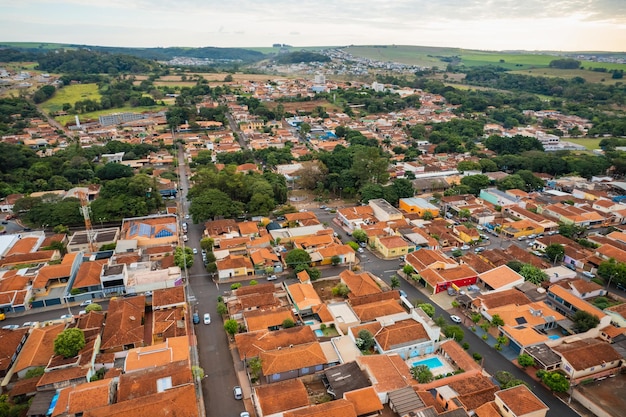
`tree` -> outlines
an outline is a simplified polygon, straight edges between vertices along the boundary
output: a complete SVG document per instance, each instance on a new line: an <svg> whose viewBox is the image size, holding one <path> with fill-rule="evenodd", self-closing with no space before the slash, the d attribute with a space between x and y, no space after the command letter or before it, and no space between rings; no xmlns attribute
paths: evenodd
<svg viewBox="0 0 626 417"><path fill-rule="evenodd" d="M214 247L214 239L213 239L209 237L205 237L200 240L200 245L201 249L203 249L208 252L212 252Z"/></svg>
<svg viewBox="0 0 626 417"><path fill-rule="evenodd" d="M366 242L368 239L366 232L361 229L355 229L352 233L352 237L358 242Z"/></svg>
<svg viewBox="0 0 626 417"><path fill-rule="evenodd" d="M54 339L54 353L63 357L68 358L76 356L81 349L85 346L85 337L83 331L77 328L71 328L63 331Z"/></svg>
<svg viewBox="0 0 626 417"><path fill-rule="evenodd" d="M89 304L85 309L86 312L97 311L102 311L103 309L101 305L96 303L91 303L93 304Z"/></svg>
<svg viewBox="0 0 626 417"><path fill-rule="evenodd" d="M427 210L423 213L422 218L427 221L433 220L434 216L433 213Z"/></svg>
<svg viewBox="0 0 626 417"><path fill-rule="evenodd" d="M341 258L337 255L333 255L331 258L331 263L333 266L337 266L341 261Z"/></svg>
<svg viewBox="0 0 626 417"><path fill-rule="evenodd" d="M228 334L232 336L238 332L238 327L239 329L238 323L237 321L233 319L228 319L224 324L224 328L227 332Z"/></svg>
<svg viewBox="0 0 626 417"><path fill-rule="evenodd" d="M420 303L422 304L418 304L417 307L423 310L429 317L433 317L435 313L435 309L433 305L429 303Z"/></svg>
<svg viewBox="0 0 626 417"><path fill-rule="evenodd" d="M224 315L228 313L228 309L226 305L223 301L217 303L217 313L221 315Z"/></svg>
<svg viewBox="0 0 626 417"><path fill-rule="evenodd" d="M418 381L419 383L423 384L431 382L433 380L433 376L432 372L428 366L424 365L418 365L411 368L410 371L414 379Z"/></svg>
<svg viewBox="0 0 626 417"><path fill-rule="evenodd" d="M192 249L188 247L184 247L184 252L182 247L176 247L174 253L174 263L182 269L187 268L192 268L194 261L194 257Z"/></svg>
<svg viewBox="0 0 626 417"><path fill-rule="evenodd" d="M288 318L284 320L283 319L282 326L284 329L291 328L295 326L295 322L292 319Z"/></svg>
<svg viewBox="0 0 626 417"><path fill-rule="evenodd" d="M535 365L535 361L533 357L527 354L522 354L518 356L517 360L518 364L524 368Z"/></svg>
<svg viewBox="0 0 626 417"><path fill-rule="evenodd" d="M251 377L252 380L258 380L261 374L262 368L262 362L260 358L258 357L254 357L248 361L248 365L250 369Z"/></svg>
<svg viewBox="0 0 626 417"><path fill-rule="evenodd" d="M594 315L583 310L579 310L572 316L572 321L574 322L573 329L576 333L582 333L596 327L600 322L598 316Z"/></svg>
<svg viewBox="0 0 626 417"><path fill-rule="evenodd" d="M340 283L333 287L332 290L332 295L335 296L339 296L344 298L348 295L350 291L349 287L345 284L344 283Z"/></svg>
<svg viewBox="0 0 626 417"><path fill-rule="evenodd" d="M192 373L193 377L197 379L200 379L204 378L205 374L204 369L199 366L195 365L194 364L191 368Z"/></svg>
<svg viewBox="0 0 626 417"><path fill-rule="evenodd" d="M256 280L251 280L249 283L250 286L253 286L258 284L258 281Z"/></svg>
<svg viewBox="0 0 626 417"><path fill-rule="evenodd" d="M503 320L498 314L495 314L492 316L491 325L494 327L502 326L505 324Z"/></svg>
<svg viewBox="0 0 626 417"><path fill-rule="evenodd" d="M464 337L464 332L459 325L448 325L443 328L443 332L446 337L454 339L458 342L462 341Z"/></svg>
<svg viewBox="0 0 626 417"><path fill-rule="evenodd" d="M288 267L295 268L300 265L308 265L311 260L309 253L302 249L294 249L287 253L285 257L285 261Z"/></svg>
<svg viewBox="0 0 626 417"><path fill-rule="evenodd" d="M463 219L467 219L471 216L471 212L467 209L464 208L459 211L459 218Z"/></svg>
<svg viewBox="0 0 626 417"><path fill-rule="evenodd" d="M548 372L542 373L541 380L548 388L554 392L566 392L570 389L570 384L568 380L565 376L560 373L555 371L556 372Z"/></svg>
<svg viewBox="0 0 626 417"><path fill-rule="evenodd" d="M581 226L573 224L560 224L558 230L561 235L571 239L576 239L581 237L585 234L586 230L585 226Z"/></svg>
<svg viewBox="0 0 626 417"><path fill-rule="evenodd" d="M499 384L501 389L505 389L513 387L522 384L526 385L526 383L514 377L514 375L509 372L505 371L497 371L494 377Z"/></svg>
<svg viewBox="0 0 626 417"><path fill-rule="evenodd" d="M400 287L400 281L398 277L394 275L391 278L391 280L390 285L392 289L395 289Z"/></svg>
<svg viewBox="0 0 626 417"><path fill-rule="evenodd" d="M349 241L348 243L347 241L347 245L351 247L354 251L357 251L359 247L358 243L357 243L353 241Z"/></svg>
<svg viewBox="0 0 626 417"><path fill-rule="evenodd" d="M404 273L407 275L409 275L414 272L414 270L413 266L409 264L405 264L402 269L403 273Z"/></svg>
<svg viewBox="0 0 626 417"><path fill-rule="evenodd" d="M523 276L525 280L532 283L536 285L540 285L544 281L548 280L548 275L539 268L529 264L526 264L520 269L519 274Z"/></svg>
<svg viewBox="0 0 626 417"><path fill-rule="evenodd" d="M549 260L555 263L560 259L563 259L565 252L564 248L561 244L555 243L551 243L553 244L548 245L544 251Z"/></svg>
<svg viewBox="0 0 626 417"><path fill-rule="evenodd" d="M623 285L626 284L626 263L616 262L614 258L612 258L607 261L601 263L598 268L598 275L608 281L615 279L617 283L619 283Z"/></svg>
<svg viewBox="0 0 626 417"><path fill-rule="evenodd" d="M357 333L357 338L361 340L361 346L356 345L363 351L368 351L373 348L376 342L372 334L372 333L365 329L362 330Z"/></svg>
<svg viewBox="0 0 626 417"><path fill-rule="evenodd" d="M26 379L32 378L35 377L41 377L45 372L45 367L41 366L42 367L37 367L29 369L26 373L24 377Z"/></svg>
<svg viewBox="0 0 626 417"><path fill-rule="evenodd" d="M485 175L480 174L476 175L472 175L461 178L461 185L465 185L465 186L469 187L469 192L477 196L481 190L488 187L490 183L489 177Z"/></svg>

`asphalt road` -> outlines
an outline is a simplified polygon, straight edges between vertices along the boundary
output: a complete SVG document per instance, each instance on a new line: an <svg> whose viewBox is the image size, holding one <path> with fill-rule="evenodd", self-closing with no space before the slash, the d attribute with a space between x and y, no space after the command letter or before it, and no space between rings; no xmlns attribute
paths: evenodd
<svg viewBox="0 0 626 417"><path fill-rule="evenodd" d="M223 322L217 311L217 297L230 288L225 285L217 286L205 270L201 255L200 241L203 231L203 224L193 224L191 219L186 219L188 226L188 240L185 244L190 247L197 249L198 253L195 257L193 266L188 269L188 296L195 297L195 301L191 303L193 308L199 315L201 319L200 324L194 325L194 330L197 342L199 362L205 373L205 378L201 381L206 417L218 417L236 415L245 410L243 402L239 400L235 400L233 394L233 387L239 385L227 337L223 327ZM189 186L186 176L181 174L179 183L182 190L179 202L182 210L181 217L188 213L188 203L186 196ZM179 154L179 173L186 172L182 151ZM211 324L204 326L202 318L205 313L209 313L211 317Z"/></svg>

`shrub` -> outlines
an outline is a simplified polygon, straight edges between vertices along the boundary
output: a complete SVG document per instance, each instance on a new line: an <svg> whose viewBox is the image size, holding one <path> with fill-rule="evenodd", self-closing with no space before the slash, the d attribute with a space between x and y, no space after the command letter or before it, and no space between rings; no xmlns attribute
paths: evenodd
<svg viewBox="0 0 626 417"><path fill-rule="evenodd" d="M243 285L240 283L234 283L232 284L231 285L231 290L235 290L241 287Z"/></svg>
<svg viewBox="0 0 626 417"><path fill-rule="evenodd" d="M487 334L483 334L481 337L482 339L486 341L488 339L488 335Z"/></svg>
<svg viewBox="0 0 626 417"><path fill-rule="evenodd" d="M475 351L472 355L473 359L478 362L481 360L482 360L482 355L480 353L476 352Z"/></svg>
<svg viewBox="0 0 626 417"><path fill-rule="evenodd" d="M465 342L462 345L462 346L464 350L468 350L470 346L469 343Z"/></svg>

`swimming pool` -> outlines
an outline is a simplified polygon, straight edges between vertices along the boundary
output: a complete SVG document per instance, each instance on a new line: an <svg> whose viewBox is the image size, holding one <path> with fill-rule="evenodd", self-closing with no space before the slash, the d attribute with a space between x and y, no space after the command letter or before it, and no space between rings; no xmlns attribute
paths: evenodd
<svg viewBox="0 0 626 417"><path fill-rule="evenodd" d="M443 366L443 364L439 358L437 357L433 357L419 361L413 362L413 364L412 364L414 367L420 365L425 365L430 369L437 368Z"/></svg>
<svg viewBox="0 0 626 417"><path fill-rule="evenodd" d="M324 332L322 330L318 329L317 328L314 332L317 337L322 337L324 336Z"/></svg>
<svg viewBox="0 0 626 417"><path fill-rule="evenodd" d="M560 338L560 336L556 335L551 335L547 337L551 340L556 340Z"/></svg>
<svg viewBox="0 0 626 417"><path fill-rule="evenodd" d="M315 324L315 321L305 321L304 324L306 325L310 325L308 326L313 325Z"/></svg>

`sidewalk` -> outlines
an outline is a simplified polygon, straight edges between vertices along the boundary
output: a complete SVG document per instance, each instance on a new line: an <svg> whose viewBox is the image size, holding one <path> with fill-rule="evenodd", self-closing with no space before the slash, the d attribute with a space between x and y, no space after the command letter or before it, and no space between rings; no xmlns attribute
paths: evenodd
<svg viewBox="0 0 626 417"><path fill-rule="evenodd" d="M243 400L245 408L252 416L256 415L256 411L254 410L254 406L252 400L252 388L245 367L244 362L240 359L238 350L234 342L230 342L229 338L229 349L231 353L233 360L234 368L239 382L239 386L242 388L243 394Z"/></svg>

